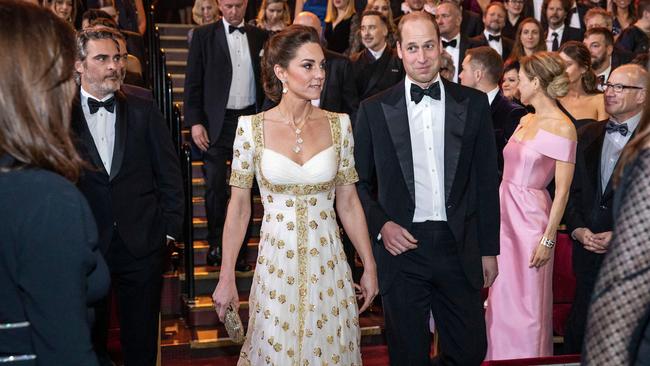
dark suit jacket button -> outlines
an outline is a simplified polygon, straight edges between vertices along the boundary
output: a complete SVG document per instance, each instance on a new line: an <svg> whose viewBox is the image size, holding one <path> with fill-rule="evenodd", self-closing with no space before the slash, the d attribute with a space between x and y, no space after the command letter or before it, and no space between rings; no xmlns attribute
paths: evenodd
<svg viewBox="0 0 650 366"><path fill-rule="evenodd" d="M601 204L600 209L605 210L608 208L606 205L602 205Z"/></svg>
<svg viewBox="0 0 650 366"><path fill-rule="evenodd" d="M447 209L451 209L455 206L453 205L455 204L451 203L447 205Z"/></svg>
<svg viewBox="0 0 650 366"><path fill-rule="evenodd" d="M115 222L113 222L113 227L117 227L117 223Z"/></svg>

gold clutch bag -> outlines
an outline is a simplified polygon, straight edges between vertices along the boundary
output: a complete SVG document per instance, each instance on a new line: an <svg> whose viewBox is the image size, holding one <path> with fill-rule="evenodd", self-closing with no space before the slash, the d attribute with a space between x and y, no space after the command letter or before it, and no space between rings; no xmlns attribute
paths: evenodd
<svg viewBox="0 0 650 366"><path fill-rule="evenodd" d="M227 332L232 341L237 344L240 344L244 342L245 334L243 325L238 313L231 304L226 310L224 324Z"/></svg>

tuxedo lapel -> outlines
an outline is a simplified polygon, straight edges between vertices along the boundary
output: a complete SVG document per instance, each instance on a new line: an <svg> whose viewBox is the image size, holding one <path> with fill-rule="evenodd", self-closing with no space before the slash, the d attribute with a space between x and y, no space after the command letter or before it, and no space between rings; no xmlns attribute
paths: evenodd
<svg viewBox="0 0 650 366"><path fill-rule="evenodd" d="M378 82L382 77L387 77L386 68L390 59L390 53L393 51L387 45L381 57L376 61L367 49L366 49L368 64L375 62L377 63L370 79L363 93L363 96L370 91Z"/></svg>
<svg viewBox="0 0 650 366"><path fill-rule="evenodd" d="M80 97L78 93L73 103L72 114L72 126L92 163L95 167L103 172L108 176L90 131L82 109Z"/></svg>
<svg viewBox="0 0 650 366"><path fill-rule="evenodd" d="M599 131L597 137L586 147L584 152L585 162L586 169L589 177L593 177L596 179L597 195L600 198L602 190L601 181L601 171L600 167L602 151L604 140L604 131Z"/></svg>
<svg viewBox="0 0 650 366"><path fill-rule="evenodd" d="M465 97L455 89L457 85L442 79L445 90L445 121L444 154L445 198L449 199L450 193L455 177L459 159L462 149L463 135L465 128L467 113L469 99Z"/></svg>
<svg viewBox="0 0 650 366"><path fill-rule="evenodd" d="M227 55L226 59L228 64L231 69L232 67L232 63L226 38L225 27L222 21L217 21L215 29L215 42L217 47L222 49L223 54ZM222 53L216 53L218 55ZM250 46L250 41L249 44Z"/></svg>
<svg viewBox="0 0 650 366"><path fill-rule="evenodd" d="M608 200L614 192L613 181L613 176L617 171L619 164L620 160L620 156L616 164L610 177L603 193L603 201ZM636 132L638 128L634 130L628 141L628 143L634 139Z"/></svg>
<svg viewBox="0 0 650 366"><path fill-rule="evenodd" d="M396 152L403 176L413 203L415 200L415 192L414 173L412 149L406 101L404 81L403 80L391 89L392 92L385 102L382 102L381 106L383 110L386 123L389 132Z"/></svg>
<svg viewBox="0 0 650 366"><path fill-rule="evenodd" d="M119 91L115 93L116 101L116 107L115 134L115 138L113 150L113 156L110 175L110 180L113 180L119 172L123 161L128 125L127 127L128 115L128 106L124 95Z"/></svg>

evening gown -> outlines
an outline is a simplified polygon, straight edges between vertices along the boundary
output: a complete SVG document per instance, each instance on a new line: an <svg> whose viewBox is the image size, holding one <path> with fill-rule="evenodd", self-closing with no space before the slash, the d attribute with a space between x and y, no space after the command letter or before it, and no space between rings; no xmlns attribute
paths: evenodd
<svg viewBox="0 0 650 366"><path fill-rule="evenodd" d="M358 311L350 269L344 253L334 208L335 186L353 184L359 179L354 166L352 129L348 115L327 112L333 144L315 155L302 165L264 146L263 114L240 117L233 148L232 170L230 185L249 189L256 177L264 209L257 263L249 298L249 321L246 339L241 350L238 365L258 365L295 366L328 364L333 365L361 365Z"/></svg>
<svg viewBox="0 0 650 366"><path fill-rule="evenodd" d="M490 289L486 313L486 321L488 340L487 360L495 360L549 356L553 355L552 330L552 284L553 258L539 270L528 267L532 252L538 245L548 222L552 201L546 188L554 176L556 161L575 163L576 142L540 129L532 140L519 141L513 136L504 149L504 171L500 191L500 254L498 260L499 275Z"/></svg>

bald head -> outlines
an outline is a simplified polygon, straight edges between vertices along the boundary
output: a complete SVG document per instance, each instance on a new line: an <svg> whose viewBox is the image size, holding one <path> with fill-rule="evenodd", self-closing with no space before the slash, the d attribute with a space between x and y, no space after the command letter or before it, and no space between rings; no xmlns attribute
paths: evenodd
<svg viewBox="0 0 650 366"><path fill-rule="evenodd" d="M626 75L626 80L630 81L630 85L632 85L644 88L647 86L649 80L648 71L643 67L639 65L635 64L624 64L613 70L612 73L620 73Z"/></svg>
<svg viewBox="0 0 650 366"><path fill-rule="evenodd" d="M322 27L320 19L313 13L306 11L299 13L295 18L293 24L303 25L314 28L317 32L320 37L322 34Z"/></svg>
<svg viewBox="0 0 650 366"><path fill-rule="evenodd" d="M622 123L642 111L646 100L646 89L648 81L648 73L641 65L627 64L619 67L612 71L608 79L608 85L614 86L606 88L604 93L605 101L605 109L612 119ZM613 88L617 85L628 87L617 93Z"/></svg>

